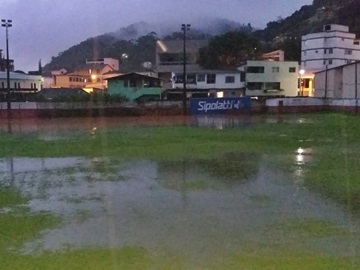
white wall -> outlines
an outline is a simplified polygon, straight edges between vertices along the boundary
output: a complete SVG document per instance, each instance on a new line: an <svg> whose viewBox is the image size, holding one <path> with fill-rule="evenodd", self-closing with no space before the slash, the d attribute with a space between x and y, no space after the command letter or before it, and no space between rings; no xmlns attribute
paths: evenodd
<svg viewBox="0 0 360 270"><path fill-rule="evenodd" d="M10 72L10 88L12 89L16 88L25 89L29 89L33 88L37 90L41 90L42 81L42 77L37 75L30 75L18 73ZM0 72L0 90L3 89L7 89L7 76L6 72ZM20 83L20 87L15 87L15 82L18 86Z"/></svg>
<svg viewBox="0 0 360 270"><path fill-rule="evenodd" d="M356 83L356 77L355 72L356 68L355 64L350 64L352 65L343 66L331 69L327 71L323 71L316 74L315 79L315 97L339 98L342 99L352 99L356 97ZM357 64L357 97L360 98L360 64ZM327 84L325 82L327 76Z"/></svg>
<svg viewBox="0 0 360 270"><path fill-rule="evenodd" d="M264 73L246 73L246 81L247 85L254 82L264 83L269 82L280 82L280 88L284 91L272 91L264 92L264 89L258 89L254 90L246 89L246 96L269 96L273 95L292 96L297 96L298 86L298 81L299 71L297 62L291 62L283 61L285 62L269 61L247 61L247 67L261 66L264 67ZM289 72L289 68L295 68L295 72ZM273 68L278 68L278 72L274 72Z"/></svg>
<svg viewBox="0 0 360 270"><path fill-rule="evenodd" d="M326 102L324 99L318 98L277 98L273 99L267 99L266 102L266 106L269 107L275 107L279 106L279 102L281 101L283 102L283 106L322 106L326 104Z"/></svg>

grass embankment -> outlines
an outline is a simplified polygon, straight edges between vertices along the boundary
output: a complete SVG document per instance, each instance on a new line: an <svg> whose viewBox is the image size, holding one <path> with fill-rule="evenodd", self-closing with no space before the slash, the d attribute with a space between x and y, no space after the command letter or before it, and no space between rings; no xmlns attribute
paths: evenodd
<svg viewBox="0 0 360 270"><path fill-rule="evenodd" d="M39 139L34 135L12 134L0 134L0 156L53 157L80 156L114 156L124 158L146 158L160 160L173 160L211 158L229 152L281 154L291 154L300 147L314 149L314 162L308 168L305 181L306 185L354 209L360 208L360 179L359 175L360 161L360 118L352 116L336 114L310 114L304 116L304 122L300 124L288 123L276 123L258 124L242 129L226 129L222 130L186 127L130 127L113 130L100 130L94 135L86 134L77 138L72 137L53 141L46 141ZM31 214L23 204L27 201L15 191L1 188L0 197L0 209L11 208L11 212L0 214L0 269L178 269L197 269L188 265L186 259L168 256L155 257L146 250L134 247L112 250L101 249L91 250L67 251L56 253L45 253L38 256L20 255L14 250L25 241L35 237L42 230L56 225L57 220L46 214ZM359 269L359 258L330 257L319 254L308 254L274 247L269 253L259 250L252 252L245 251L231 257L207 262L198 269L307 269Z"/></svg>

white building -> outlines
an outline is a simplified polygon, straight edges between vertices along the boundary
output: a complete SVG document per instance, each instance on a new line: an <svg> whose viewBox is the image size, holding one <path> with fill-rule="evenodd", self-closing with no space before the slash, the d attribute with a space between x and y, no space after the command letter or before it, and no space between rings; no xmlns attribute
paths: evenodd
<svg viewBox="0 0 360 270"><path fill-rule="evenodd" d="M315 90L314 97L321 97L339 99L356 99L360 98L360 62L355 62L357 63L353 63L332 68L320 71L315 74Z"/></svg>
<svg viewBox="0 0 360 270"><path fill-rule="evenodd" d="M241 68L246 69L246 89L245 96L297 96L305 93L298 93L298 80L299 72L298 63L294 61L247 61L247 65Z"/></svg>
<svg viewBox="0 0 360 270"><path fill-rule="evenodd" d="M187 73L187 82L186 87L188 91L188 97L199 96L226 97L237 97L244 96L245 84L245 73L240 71L234 70L202 70L195 73ZM183 88L183 73L174 73L175 77L173 79L173 88L172 93L178 92L181 93Z"/></svg>
<svg viewBox="0 0 360 270"><path fill-rule="evenodd" d="M42 76L38 75L31 75L20 73L14 72L10 72L10 89L13 91L37 91L41 90L43 81ZM0 91L8 89L7 88L7 72L0 72Z"/></svg>
<svg viewBox="0 0 360 270"><path fill-rule="evenodd" d="M323 26L323 32L307 34L302 37L301 54L301 68L305 73L302 75L304 83L303 87L310 93L313 92L314 74L319 71L347 64L360 60L360 42L354 33L350 33L348 26L333 24Z"/></svg>
<svg viewBox="0 0 360 270"><path fill-rule="evenodd" d="M304 35L302 38L302 45L301 68L308 72L312 72L314 73L321 70L351 63L357 60L360 60L360 41L357 39L355 34L349 32L349 27L341 25L331 24L323 26L323 32Z"/></svg>

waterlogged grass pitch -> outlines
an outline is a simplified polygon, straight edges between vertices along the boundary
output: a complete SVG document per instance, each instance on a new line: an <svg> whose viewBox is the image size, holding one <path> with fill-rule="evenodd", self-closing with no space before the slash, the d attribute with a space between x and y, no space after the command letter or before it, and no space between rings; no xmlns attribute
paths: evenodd
<svg viewBox="0 0 360 270"><path fill-rule="evenodd" d="M0 269L359 269L360 237L360 179L359 175L360 121L358 117L339 114L309 114L251 121L246 126L221 129L191 126L126 126L69 132L52 139L40 132L0 134L0 256Z"/></svg>

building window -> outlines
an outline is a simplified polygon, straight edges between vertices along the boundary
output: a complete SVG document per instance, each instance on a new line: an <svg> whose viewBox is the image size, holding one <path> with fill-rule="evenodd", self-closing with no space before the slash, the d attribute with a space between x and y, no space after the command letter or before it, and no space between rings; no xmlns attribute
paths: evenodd
<svg viewBox="0 0 360 270"><path fill-rule="evenodd" d="M245 82L246 78L246 73L243 71L241 71L240 74L240 82Z"/></svg>
<svg viewBox="0 0 360 270"><path fill-rule="evenodd" d="M136 87L136 80L132 79L131 78L129 83L130 87Z"/></svg>
<svg viewBox="0 0 360 270"><path fill-rule="evenodd" d="M296 73L296 67L289 67L289 73Z"/></svg>
<svg viewBox="0 0 360 270"><path fill-rule="evenodd" d="M2 88L5 88L5 85L3 81L1 84Z"/></svg>
<svg viewBox="0 0 360 270"><path fill-rule="evenodd" d="M330 66L331 65L333 64L333 60L331 59L328 60Z"/></svg>
<svg viewBox="0 0 360 270"><path fill-rule="evenodd" d="M196 75L194 74L188 74L187 77L187 84L196 84Z"/></svg>
<svg viewBox="0 0 360 270"><path fill-rule="evenodd" d="M329 54L333 54L333 48L329 48L328 51L329 49Z"/></svg>
<svg viewBox="0 0 360 270"><path fill-rule="evenodd" d="M352 50L349 49L345 49L345 55L352 55Z"/></svg>
<svg viewBox="0 0 360 270"><path fill-rule="evenodd" d="M14 85L14 89L18 88L17 87L17 83L15 81Z"/></svg>
<svg viewBox="0 0 360 270"><path fill-rule="evenodd" d="M200 82L205 82L205 74L198 74L197 77L197 81Z"/></svg>
<svg viewBox="0 0 360 270"><path fill-rule="evenodd" d="M215 84L216 82L216 75L214 74L207 74L207 84Z"/></svg>
<svg viewBox="0 0 360 270"><path fill-rule="evenodd" d="M324 49L324 54L327 54L327 49Z"/></svg>
<svg viewBox="0 0 360 270"><path fill-rule="evenodd" d="M250 90L262 90L263 88L263 83L259 82L248 82L247 85L247 89Z"/></svg>
<svg viewBox="0 0 360 270"><path fill-rule="evenodd" d="M360 45L360 41L354 41L354 45Z"/></svg>
<svg viewBox="0 0 360 270"><path fill-rule="evenodd" d="M235 83L235 76L226 76L225 79L225 83Z"/></svg>
<svg viewBox="0 0 360 270"><path fill-rule="evenodd" d="M265 85L265 90L278 90L282 89L280 87L280 82L266 82Z"/></svg>
<svg viewBox="0 0 360 270"><path fill-rule="evenodd" d="M100 78L97 78L97 82L100 82Z"/></svg>
<svg viewBox="0 0 360 270"><path fill-rule="evenodd" d="M247 72L250 73L264 73L264 67L262 66L249 66L251 67L247 67Z"/></svg>
<svg viewBox="0 0 360 270"><path fill-rule="evenodd" d="M272 73L279 73L279 67L272 67Z"/></svg>
<svg viewBox="0 0 360 270"><path fill-rule="evenodd" d="M176 80L175 78L175 83L183 83L183 74L176 74L175 76Z"/></svg>

